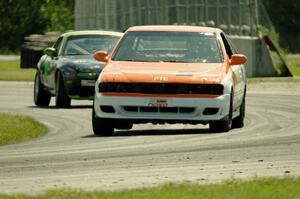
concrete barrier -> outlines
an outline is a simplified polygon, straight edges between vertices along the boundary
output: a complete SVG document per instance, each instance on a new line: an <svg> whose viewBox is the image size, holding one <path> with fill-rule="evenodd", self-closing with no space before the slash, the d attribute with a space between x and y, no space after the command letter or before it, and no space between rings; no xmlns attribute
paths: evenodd
<svg viewBox="0 0 300 199"><path fill-rule="evenodd" d="M247 56L248 60L246 64L246 71L247 77L268 76L275 76L276 72L273 68L272 63L269 56L268 55L262 48L263 45L261 41L258 37L247 37L235 36L231 36L229 37L237 49L239 53L243 54Z"/></svg>
<svg viewBox="0 0 300 199"><path fill-rule="evenodd" d="M279 71L277 67L276 70L271 55L271 53L268 47L264 41L258 37L238 36L229 36L232 42L236 47L239 53L246 55L248 57L248 61L246 65L246 71L247 77L265 77L284 76L286 75L280 74L280 69ZM285 67L284 69L281 70L285 70ZM283 67L285 66L280 66Z"/></svg>

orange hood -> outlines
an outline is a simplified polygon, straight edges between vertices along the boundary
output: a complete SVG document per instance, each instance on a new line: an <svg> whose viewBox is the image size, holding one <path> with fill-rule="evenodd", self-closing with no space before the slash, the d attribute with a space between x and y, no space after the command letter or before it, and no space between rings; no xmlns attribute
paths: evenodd
<svg viewBox="0 0 300 199"><path fill-rule="evenodd" d="M111 60L102 72L101 79L102 82L115 82L138 83L142 82L145 83L174 83L207 84L220 84L222 81L225 75L226 68L224 63L181 63L159 62L132 62L120 61L116 62Z"/></svg>

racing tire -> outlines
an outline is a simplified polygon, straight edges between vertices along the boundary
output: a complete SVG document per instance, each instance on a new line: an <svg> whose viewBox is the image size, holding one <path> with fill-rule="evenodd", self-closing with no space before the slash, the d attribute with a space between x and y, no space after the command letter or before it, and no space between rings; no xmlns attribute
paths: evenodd
<svg viewBox="0 0 300 199"><path fill-rule="evenodd" d="M56 97L55 104L56 102L56 107L61 108L65 108L70 107L71 101L71 100L67 94L65 89L64 84L63 78L60 72L57 73L56 84Z"/></svg>
<svg viewBox="0 0 300 199"><path fill-rule="evenodd" d="M112 136L114 132L114 127L112 121L109 119L98 118L95 113L95 111L93 107L92 116L92 124L94 135L99 136Z"/></svg>
<svg viewBox="0 0 300 199"><path fill-rule="evenodd" d="M37 71L35 76L34 85L34 101L35 105L43 107L48 107L51 99L51 95L46 91L45 92L44 86L41 81L39 73L39 71Z"/></svg>
<svg viewBox="0 0 300 199"><path fill-rule="evenodd" d="M234 118L232 123L232 127L235 128L242 128L244 126L245 110L245 95L242 102L242 103L240 107L239 113L240 112L238 117Z"/></svg>
<svg viewBox="0 0 300 199"><path fill-rule="evenodd" d="M209 123L209 125L210 131L215 132L228 132L232 127L232 121L233 105L233 95L231 92L230 104L229 109L229 113L226 119L218 121L213 121Z"/></svg>

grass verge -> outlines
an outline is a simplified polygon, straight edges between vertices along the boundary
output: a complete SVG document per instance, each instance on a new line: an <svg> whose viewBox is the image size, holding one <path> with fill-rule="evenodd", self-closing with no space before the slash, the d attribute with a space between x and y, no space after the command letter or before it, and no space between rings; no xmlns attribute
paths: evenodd
<svg viewBox="0 0 300 199"><path fill-rule="evenodd" d="M34 119L31 117L27 116L15 115L4 113L0 113L0 145L11 144L15 143L32 139L38 137L47 133L47 128L42 124L38 122Z"/></svg>
<svg viewBox="0 0 300 199"><path fill-rule="evenodd" d="M76 199L78 198L83 199L92 199L96 198L107 199L300 199L300 178L295 179L291 178L281 179L268 178L266 179L258 179L247 181L235 181L235 180L222 184L207 185L185 184L170 184L152 188L137 189L113 192L89 192L69 190L67 189L53 190L41 195L32 196L18 195L0 195L0 198L7 199L23 198L26 199L57 199L61 198Z"/></svg>
<svg viewBox="0 0 300 199"><path fill-rule="evenodd" d="M300 54L288 54L286 58L287 64L291 72L294 76L300 76Z"/></svg>
<svg viewBox="0 0 300 199"><path fill-rule="evenodd" d="M247 83L250 84L267 83L300 83L300 77L259 77L257 78L247 78Z"/></svg>
<svg viewBox="0 0 300 199"><path fill-rule="evenodd" d="M294 76L300 76L300 65L298 66L289 66L289 68L291 72Z"/></svg>
<svg viewBox="0 0 300 199"><path fill-rule="evenodd" d="M21 69L20 66L20 60L7 61L1 60L0 61L0 80L11 81L33 81L36 70L36 69L31 68L27 69Z"/></svg>
<svg viewBox="0 0 300 199"><path fill-rule="evenodd" d="M247 78L247 83L251 84L262 83L270 82L279 83L300 83L300 54L290 54L286 56L286 61L289 68L294 77L270 77L260 78L262 77L254 78Z"/></svg>

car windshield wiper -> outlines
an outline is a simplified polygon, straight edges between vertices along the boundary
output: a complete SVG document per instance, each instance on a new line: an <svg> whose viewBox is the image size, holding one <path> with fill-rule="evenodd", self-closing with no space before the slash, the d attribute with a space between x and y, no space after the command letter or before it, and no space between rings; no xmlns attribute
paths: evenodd
<svg viewBox="0 0 300 199"><path fill-rule="evenodd" d="M117 60L120 61L137 61L139 60L131 59L125 59L121 60Z"/></svg>
<svg viewBox="0 0 300 199"><path fill-rule="evenodd" d="M140 62L152 62L148 60L143 60L129 59L125 59L123 60L114 60L117 61L127 61Z"/></svg>
<svg viewBox="0 0 300 199"><path fill-rule="evenodd" d="M189 63L191 62L180 60L167 60L162 62L167 62L180 63Z"/></svg>

